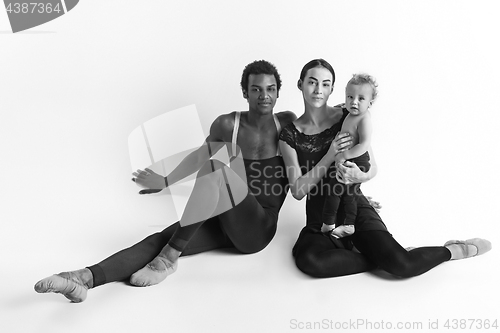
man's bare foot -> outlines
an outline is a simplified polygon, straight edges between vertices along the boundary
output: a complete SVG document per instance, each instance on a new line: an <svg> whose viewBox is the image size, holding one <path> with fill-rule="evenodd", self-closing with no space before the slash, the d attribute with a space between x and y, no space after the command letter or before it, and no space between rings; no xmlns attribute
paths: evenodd
<svg viewBox="0 0 500 333"><path fill-rule="evenodd" d="M63 272L46 278L37 282L34 287L35 291L39 293L47 293L52 292L61 294L71 301L76 303L83 302L87 296L87 290L92 287L92 274L89 269L86 268L81 270L69 272Z"/></svg>
<svg viewBox="0 0 500 333"><path fill-rule="evenodd" d="M176 271L177 267L177 260L173 261L169 260L169 259L161 253L143 268L132 275L130 279L130 283L136 286L142 287L155 285L163 281L167 276L172 274Z"/></svg>

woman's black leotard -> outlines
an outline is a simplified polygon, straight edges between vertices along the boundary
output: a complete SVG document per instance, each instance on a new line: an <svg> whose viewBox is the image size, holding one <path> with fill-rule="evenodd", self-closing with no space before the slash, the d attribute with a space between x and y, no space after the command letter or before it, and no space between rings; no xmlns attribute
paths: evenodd
<svg viewBox="0 0 500 333"><path fill-rule="evenodd" d="M355 223L356 232L352 236L343 238L339 240L321 233L321 217L325 198L328 193L330 177L336 176L332 166L327 174L308 195L306 205L306 225L302 230L292 252L295 258L297 267L305 273L317 277L330 277L348 275L366 271L378 267L398 276L412 276L420 274L451 258L450 253L445 247L432 247L418 248L408 252L396 242L377 213L362 194L356 197L358 208L358 212ZM293 122L281 130L280 140L284 141L296 151L300 166L304 173L313 168L316 164L327 152L336 134L340 131L342 122L348 114L345 110L342 119L330 128L320 133L312 135L306 135L297 130ZM343 219L344 213L341 205L338 213L339 219ZM351 251L353 243L361 253Z"/></svg>

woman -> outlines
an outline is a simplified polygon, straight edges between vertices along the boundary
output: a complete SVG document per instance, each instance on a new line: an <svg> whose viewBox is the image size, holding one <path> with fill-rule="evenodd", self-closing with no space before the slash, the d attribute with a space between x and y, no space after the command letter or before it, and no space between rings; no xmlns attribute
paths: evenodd
<svg viewBox="0 0 500 333"><path fill-rule="evenodd" d="M298 201L307 195L306 212L306 225L301 232L293 250L297 267L305 273L315 277L335 277L363 272L378 267L396 276L409 277L421 274L446 261L470 257L484 253L492 249L489 240L473 239L465 241L449 241L443 246L415 248L407 252L391 235L375 210L363 195L357 196L358 212L355 224L356 233L349 237L338 239L321 232L321 217L324 200L329 190L328 185L330 177L335 177L335 171L330 167L335 159L335 155L347 149L351 144L350 135L338 133L348 112L340 108L327 106L328 99L333 90L335 74L330 64L322 59L315 59L305 65L301 72L297 87L302 91L305 107L304 114L283 129L280 135L280 147L286 167L291 193ZM377 167L370 147L369 153L372 158L372 167L368 173L364 173L353 163L348 163L346 167L339 167L340 178L345 182L359 183L367 181L376 175ZM352 244L358 249L359 253L352 250Z"/></svg>

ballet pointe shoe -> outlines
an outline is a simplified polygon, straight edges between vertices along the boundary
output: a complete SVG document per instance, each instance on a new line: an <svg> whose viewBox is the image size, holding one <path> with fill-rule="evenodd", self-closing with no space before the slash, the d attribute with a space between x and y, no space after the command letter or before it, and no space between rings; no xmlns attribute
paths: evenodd
<svg viewBox="0 0 500 333"><path fill-rule="evenodd" d="M74 273L68 272L63 272L46 278L36 283L34 287L35 291L39 293L59 293L63 295L72 302L77 303L83 302L86 299L88 287L83 284Z"/></svg>
<svg viewBox="0 0 500 333"><path fill-rule="evenodd" d="M491 250L492 246L491 243L487 240L479 238L474 238L463 241L457 240L450 240L443 245L450 250L451 254L451 260L456 260L474 257L485 253Z"/></svg>
<svg viewBox="0 0 500 333"><path fill-rule="evenodd" d="M158 284L164 280L170 275L174 273L177 269L177 261L173 262L169 260L165 257L159 255L152 261L143 268L133 274L130 278L130 283L135 286L142 287L150 286Z"/></svg>

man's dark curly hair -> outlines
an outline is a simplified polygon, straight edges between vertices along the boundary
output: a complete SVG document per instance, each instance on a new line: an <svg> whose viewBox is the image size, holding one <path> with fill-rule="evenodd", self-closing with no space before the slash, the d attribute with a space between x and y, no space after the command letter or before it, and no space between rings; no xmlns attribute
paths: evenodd
<svg viewBox="0 0 500 333"><path fill-rule="evenodd" d="M280 76L275 66L271 63L267 61L263 60L256 60L245 67L242 75L240 84L243 92L248 92L249 75L253 74L256 75L261 74L274 75L277 83L277 90L279 91L281 87L281 81Z"/></svg>

